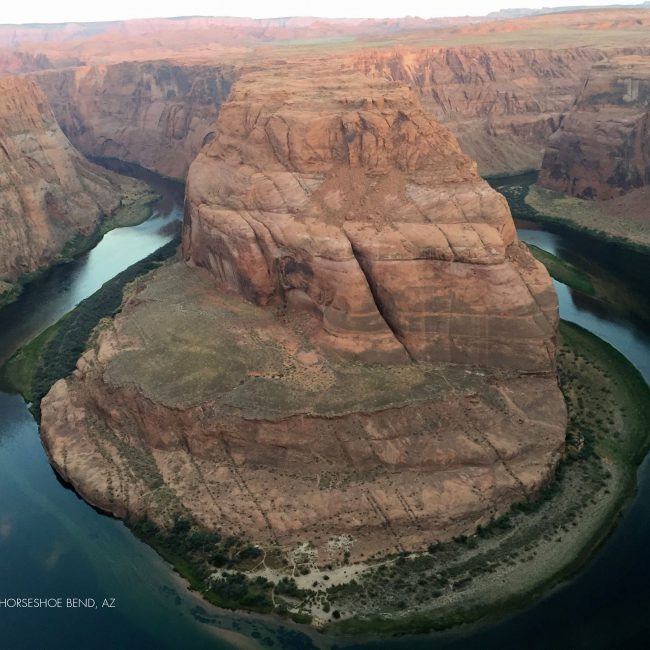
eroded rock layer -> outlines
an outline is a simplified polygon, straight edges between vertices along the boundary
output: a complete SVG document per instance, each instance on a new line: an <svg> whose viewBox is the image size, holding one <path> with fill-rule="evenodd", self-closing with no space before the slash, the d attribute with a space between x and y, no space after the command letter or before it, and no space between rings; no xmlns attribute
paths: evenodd
<svg viewBox="0 0 650 650"><path fill-rule="evenodd" d="M405 86L355 73L319 71L303 77L296 70L279 68L273 71L247 74L236 84L229 102L222 107L213 141L205 147L189 169L183 254L190 263L210 269L221 287L236 291L257 305L286 304L314 312L322 322L317 338L332 349L356 358L379 362L436 361L504 367L530 371L551 371L554 367L557 302L548 274L518 241L506 201L477 175L475 163L462 154L454 137L424 112L416 96Z"/></svg>
<svg viewBox="0 0 650 650"><path fill-rule="evenodd" d="M47 95L59 124L75 146L86 155L118 158L124 161L133 162L166 176L183 179L192 160L210 137L221 104L227 96L236 73L232 65L178 65L162 61L150 62L133 62L83 67L62 71L49 71L36 77Z"/></svg>
<svg viewBox="0 0 650 650"><path fill-rule="evenodd" d="M442 364L384 365L346 362L332 358L311 342L312 319L299 310L278 311L249 304L236 295L215 291L212 275L179 262L156 271L133 286L121 313L80 360L73 377L57 382L42 403L42 437L54 467L91 503L120 517L147 518L169 527L177 516L191 516L204 526L267 546L279 545L284 551L310 541L321 564L329 561L328 549L341 537L351 540L351 560L403 550L423 549L434 540L470 532L517 501L530 497L551 475L564 447L565 411L562 397L553 374L522 375L511 371L493 371Z"/></svg>
<svg viewBox="0 0 650 650"><path fill-rule="evenodd" d="M581 198L607 200L650 183L650 134L649 125L650 103L650 56L621 56L594 67L572 110L566 115L558 131L549 139L538 182L541 186Z"/></svg>
<svg viewBox="0 0 650 650"><path fill-rule="evenodd" d="M88 235L94 231L102 217L119 208L121 199L127 194L143 191L140 183L111 173L89 162L76 151L58 127L46 98L34 82L23 77L1 76L0 84L0 294L23 276L50 263L76 235Z"/></svg>
<svg viewBox="0 0 650 650"><path fill-rule="evenodd" d="M594 48L564 48L560 49L484 47L428 48L400 47L393 50L372 50L357 54L352 59L354 67L367 74L384 76L393 80L407 83L420 94L424 107L457 136L464 151L478 162L481 172L493 174L539 168L547 138L558 128L562 114L570 109L583 86L593 64L606 58L605 51Z"/></svg>

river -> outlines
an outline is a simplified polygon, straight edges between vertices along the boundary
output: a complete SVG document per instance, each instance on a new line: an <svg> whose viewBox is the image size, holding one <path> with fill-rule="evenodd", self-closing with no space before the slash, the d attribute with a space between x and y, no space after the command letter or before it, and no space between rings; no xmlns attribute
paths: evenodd
<svg viewBox="0 0 650 650"><path fill-rule="evenodd" d="M312 647L311 637L272 619L218 611L191 593L158 555L134 537L121 522L99 514L58 481L40 444L36 424L21 397L0 392L0 636L2 647L27 649L83 647L132 649L267 647L294 649ZM578 648L647 647L650 636L650 564L647 551L650 546L650 469L647 458L639 471L639 492L616 530L582 572L528 608L498 623L461 628L424 637L358 641L338 640L338 645L359 648ZM182 187L132 168L130 174L145 177L162 196L148 222L109 232L91 252L72 263L61 266L27 288L17 303L0 312L0 362L113 276L171 239L168 224L182 217ZM549 228L522 221L517 223L520 237L620 286L621 296L645 298L650 263L647 258L558 227ZM650 382L650 326L637 312L618 309L578 293L556 282L562 317L589 329L625 354ZM31 597L74 598L94 598L98 608L2 609L1 598ZM105 599L115 599L115 607L101 607Z"/></svg>

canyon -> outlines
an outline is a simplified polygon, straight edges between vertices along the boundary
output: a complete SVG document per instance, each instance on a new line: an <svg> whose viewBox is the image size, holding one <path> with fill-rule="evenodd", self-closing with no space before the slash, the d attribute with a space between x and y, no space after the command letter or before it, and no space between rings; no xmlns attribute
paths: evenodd
<svg viewBox="0 0 650 650"><path fill-rule="evenodd" d="M650 61L648 57L629 55L615 57L594 66L574 105L564 118L560 127L548 140L539 180L539 185L552 190L581 198L607 201L650 184L650 141L648 126L650 99Z"/></svg>
<svg viewBox="0 0 650 650"><path fill-rule="evenodd" d="M190 164L201 148L213 135L213 127L221 105L238 73L233 65L181 65L165 62L127 63L47 71L34 77L48 97L59 125L77 149L87 155L133 162L167 177L184 179Z"/></svg>
<svg viewBox="0 0 650 650"><path fill-rule="evenodd" d="M278 554L286 562L305 549L319 568L414 552L471 535L544 491L566 453L567 410L557 377L558 311L556 291L546 270L518 239L507 202L480 177L540 169L537 197L553 194L610 210L606 218L647 220L648 11L611 10L500 21L360 21L178 19L58 27L45 39L41 27L0 29L0 70L14 74L0 77L0 166L2 289L9 297L29 275L64 257L69 243L96 233L107 218L147 193L143 185L104 170L83 156L134 163L168 178L186 181L182 245L177 257L128 285L117 315L98 324L72 374L56 382L41 403L41 438L53 468L89 503L130 523L168 532L186 524L192 535L212 534ZM549 47L548 30L559 35Z"/></svg>
<svg viewBox="0 0 650 650"><path fill-rule="evenodd" d="M501 174L540 168L547 139L558 129L562 115L571 108L593 65L607 58L606 51L594 48L503 48L468 46L449 48L406 48L365 52L354 57L354 67L366 73L408 83L419 93L424 107L457 136L464 152L476 160L482 174Z"/></svg>
<svg viewBox="0 0 650 650"><path fill-rule="evenodd" d="M86 160L67 140L57 123L45 95L35 82L24 77L2 76L0 80L0 249L0 303L16 296L23 278L54 262L75 238L87 237L97 230L103 219L147 194L146 187L134 180L111 173Z"/></svg>

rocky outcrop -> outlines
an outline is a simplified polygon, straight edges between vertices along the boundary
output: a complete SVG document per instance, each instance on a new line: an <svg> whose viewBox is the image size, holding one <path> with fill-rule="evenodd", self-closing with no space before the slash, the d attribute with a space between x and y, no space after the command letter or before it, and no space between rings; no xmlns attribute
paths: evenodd
<svg viewBox="0 0 650 650"><path fill-rule="evenodd" d="M42 54L33 54L11 49L0 49L0 73L14 74L44 70L53 67L52 63L46 55Z"/></svg>
<svg viewBox="0 0 650 650"><path fill-rule="evenodd" d="M227 96L237 73L231 65L180 65L159 61L150 63L122 63L114 65L82 67L63 71L52 71L40 74L36 78L48 97L60 126L75 146L86 155L115 158L135 163L169 177L183 179L191 162L201 148L213 135L214 123L221 104Z"/></svg>
<svg viewBox="0 0 650 650"><path fill-rule="evenodd" d="M0 282L4 293L11 290L14 283L25 275L51 263L63 249L66 243L78 235L89 235L97 228L102 217L117 210L124 195L143 191L140 183L109 172L89 162L75 150L58 127L46 98L34 82L22 77L2 76L0 80Z"/></svg>
<svg viewBox="0 0 650 650"><path fill-rule="evenodd" d="M135 520L145 517L166 528L179 516L189 517L204 527L285 552L308 543L318 565L328 564L344 540L352 561L407 550L423 550L433 541L469 533L516 502L530 497L548 480L563 452L566 417L561 394L553 374L530 375L441 364L384 365L346 362L328 355L307 336L311 323L300 310L279 311L246 303L237 295L216 291L210 273L178 263L160 269L131 288L119 317L101 332L91 350L85 353L72 377L57 382L42 403L42 438L55 469L92 504L119 517Z"/></svg>
<svg viewBox="0 0 650 650"><path fill-rule="evenodd" d="M348 72L329 77L326 70L308 78L283 68L270 72L248 74L239 81L217 120L217 137L203 149L189 170L183 252L190 263L210 269L220 285L259 305L280 304L299 307L317 315L321 326L315 337L332 349L349 356L374 361L436 361L504 367L530 371L551 371L554 367L557 308L555 294L546 271L517 240L507 203L477 175L475 163L462 154L454 137L424 112L414 94L404 86Z"/></svg>
<svg viewBox="0 0 650 650"><path fill-rule="evenodd" d="M354 56L353 66L365 73L407 83L419 93L425 108L457 136L464 152L477 160L482 173L502 173L539 168L547 138L558 128L561 115L570 109L582 87L593 64L606 58L605 52L594 48L557 49L480 47L432 48L400 48L392 50L370 50Z"/></svg>
<svg viewBox="0 0 650 650"><path fill-rule="evenodd" d="M649 125L650 103L650 57L621 56L593 67L588 79L573 108L564 118L559 129L549 139L538 182L542 187L587 199L608 200L650 183L650 134Z"/></svg>

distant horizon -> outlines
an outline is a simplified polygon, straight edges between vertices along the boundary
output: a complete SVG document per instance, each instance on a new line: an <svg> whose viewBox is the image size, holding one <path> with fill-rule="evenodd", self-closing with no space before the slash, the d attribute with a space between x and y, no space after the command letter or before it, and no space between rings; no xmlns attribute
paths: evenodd
<svg viewBox="0 0 650 650"><path fill-rule="evenodd" d="M219 3L219 13L211 13L208 8L214 8L214 3L206 0L191 0L181 3L176 0L145 0L134 5L133 1L115 0L108 7L89 6L81 10L77 0L65 0L55 3L38 0L34 2L17 3L13 6L0 8L0 25L51 25L71 23L118 22L130 20L199 18L225 18L262 20L300 18L339 20L420 18L424 19L473 17L480 18L492 13L511 10L544 11L615 7L626 8L642 8L649 3L636 0L599 0L550 3L546 0L514 0L502 2L498 0L460 0L452 5L453 11L438 10L430 0L404 0L396 5L402 9L400 13L378 9L379 3L363 0L354 3L354 11L346 0L313 1L310 5L308 14L303 11L304 2L296 0L277 0L273 2L262 2L258 0L242 0ZM269 13L268 6L277 7L276 13Z"/></svg>

